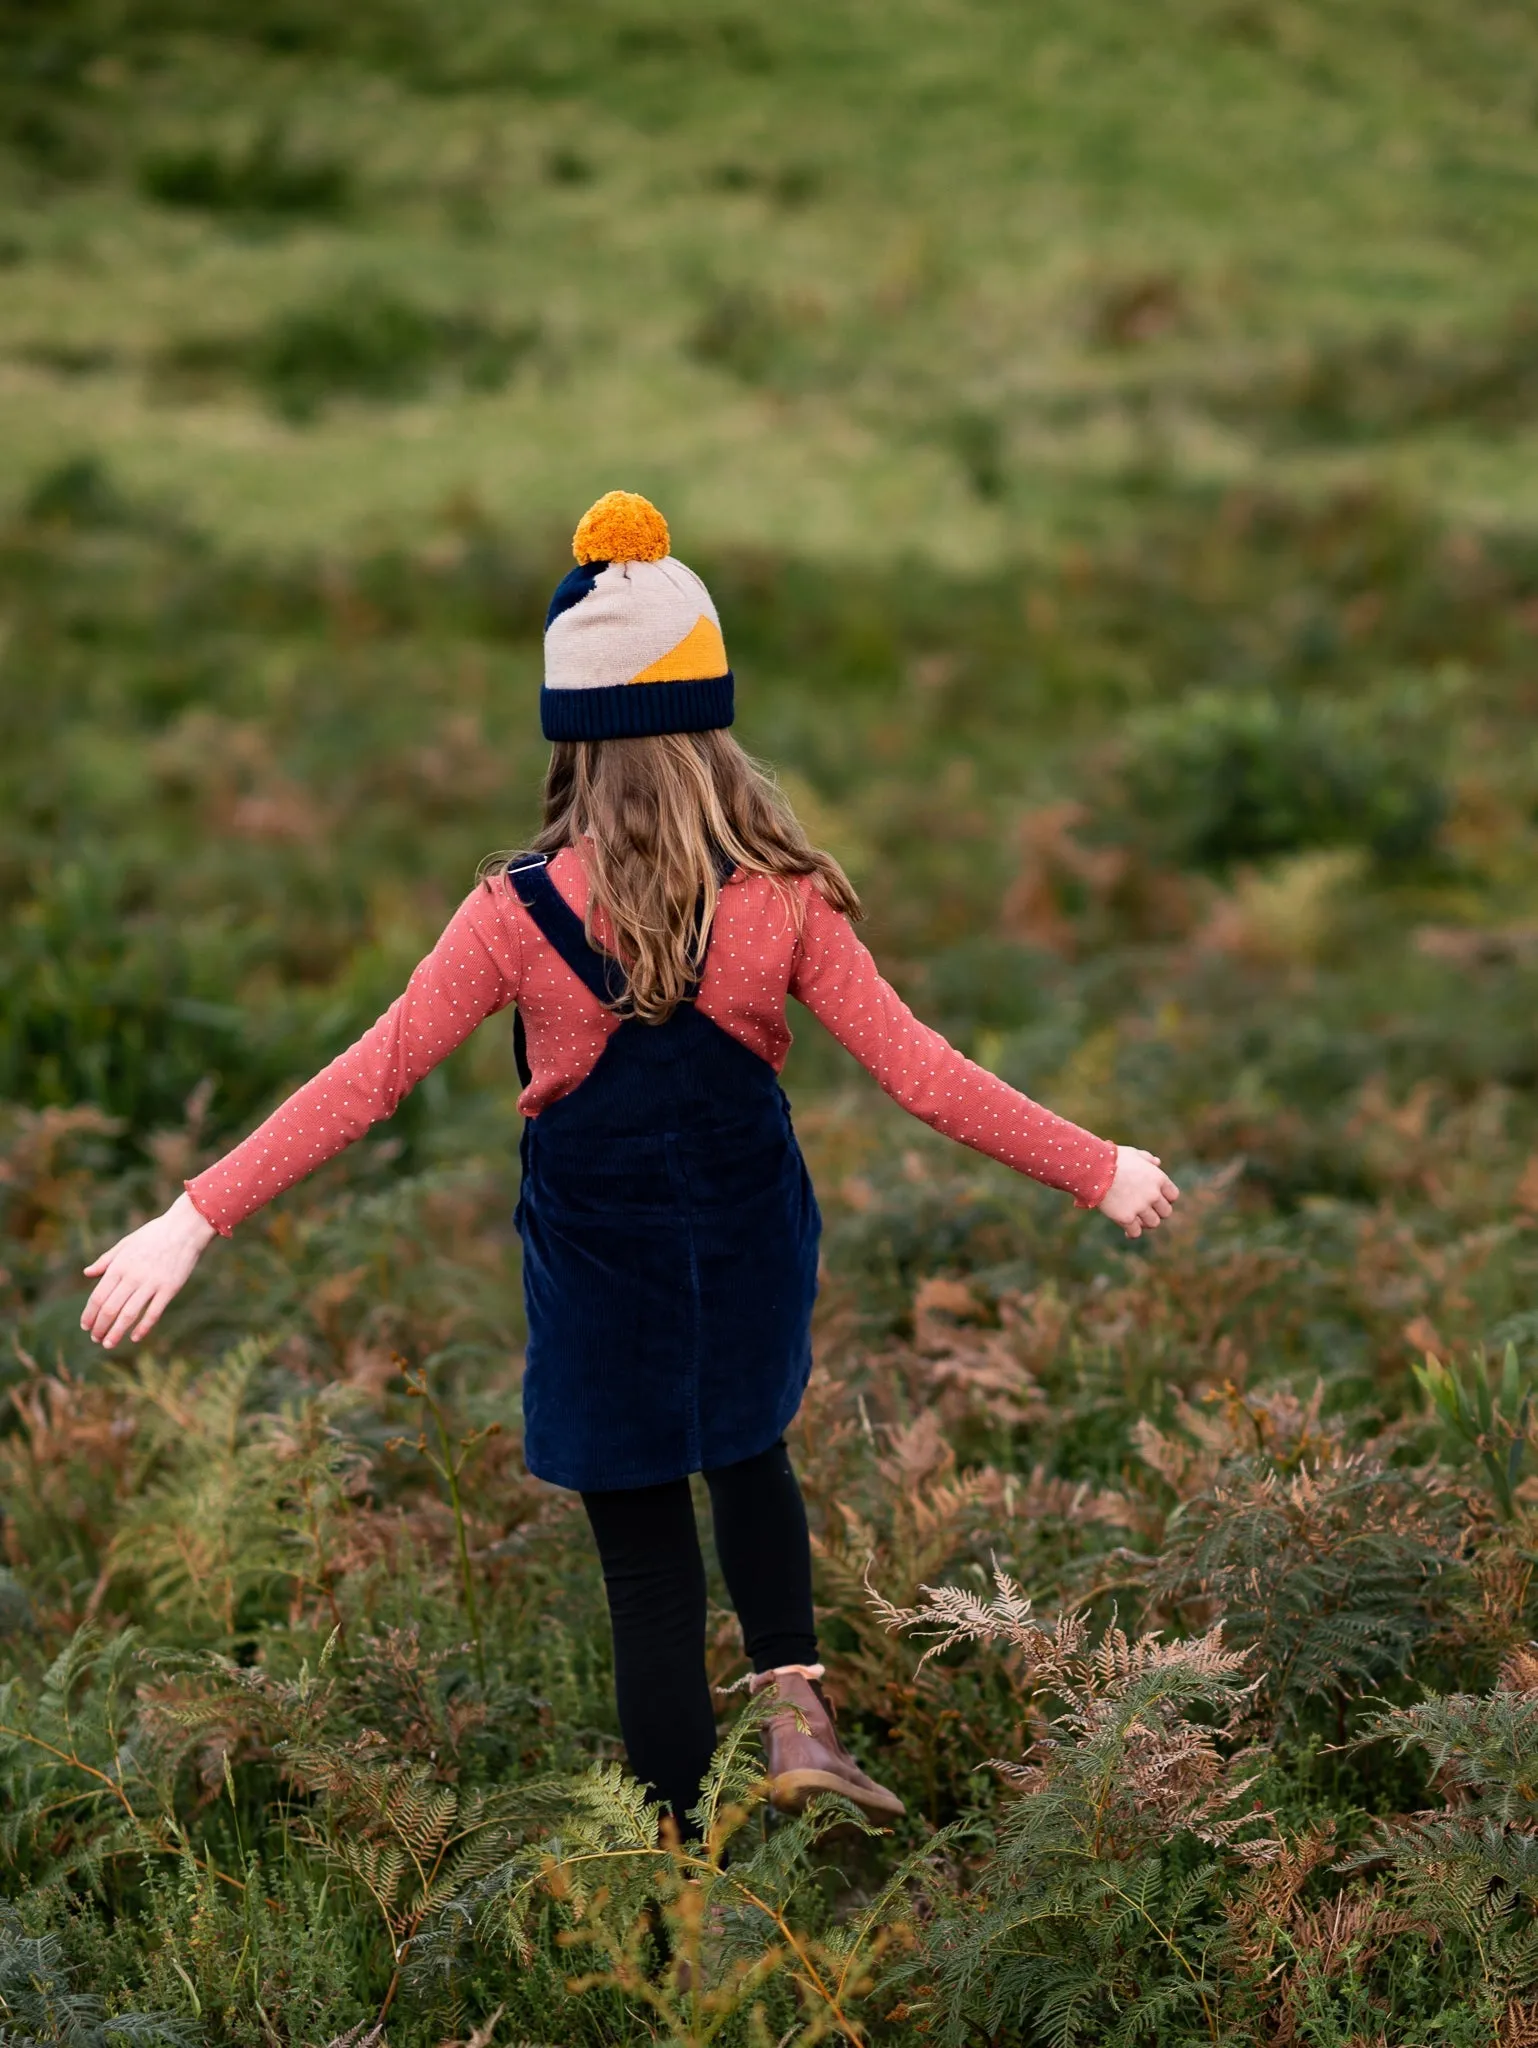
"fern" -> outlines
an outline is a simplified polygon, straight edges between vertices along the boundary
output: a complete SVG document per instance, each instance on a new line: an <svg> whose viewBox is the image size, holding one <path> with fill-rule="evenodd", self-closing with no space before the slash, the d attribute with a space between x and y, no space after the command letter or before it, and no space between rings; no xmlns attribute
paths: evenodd
<svg viewBox="0 0 1538 2048"><path fill-rule="evenodd" d="M1471 1959L1472 1989L1501 2006L1538 1992L1538 1693L1504 1682L1487 1694L1431 1697L1413 1706L1381 1708L1373 1717L1361 1742L1391 1740L1402 1754L1416 1749L1426 1758L1446 1808L1381 1820L1343 1869L1375 1865L1386 1869L1393 1898L1430 1935ZM1530 1675L1526 1660L1514 1660L1524 1675Z"/></svg>
<svg viewBox="0 0 1538 2048"><path fill-rule="evenodd" d="M1465 1573L1459 1499L1444 1479L1392 1469L1371 1453L1336 1449L1288 1473L1264 1456L1235 1460L1179 1511L1166 1550L1147 1576L1149 1595L1156 1608L1222 1613L1230 1641L1253 1652L1261 1699L1273 1725L1299 1717L1318 1699L1338 1701L1404 1672L1445 1621Z"/></svg>
<svg viewBox="0 0 1538 2048"><path fill-rule="evenodd" d="M859 1494L843 1486L830 1507L819 1545L822 1583L842 1619L841 1646L830 1656L830 1673L852 1707L855 1732L866 1717L879 1729L883 1750L905 1772L904 1795L914 1791L935 1820L967 1804L976 1794L976 1753L1013 1742L1019 1736L1010 1696L984 1662L914 1665L907 1648L884 1629L867 1596L872 1574L910 1600L925 1584L969 1570L986 1587L985 1561L1007 1542L1024 1541L1036 1521L1057 1513L1098 1522L1122 1515L1109 1495L1053 1486L1036 1475L1026 1482L989 1468L963 1472L933 1413L926 1407L912 1423L887 1428L869 1487Z"/></svg>
<svg viewBox="0 0 1538 2048"><path fill-rule="evenodd" d="M313 1580L315 1516L335 1504L356 1461L327 1419L345 1393L309 1397L285 1415L247 1416L246 1406L254 1377L270 1346L249 1339L200 1373L183 1360L163 1366L141 1359L126 1388L139 1420L140 1463L109 1561L113 1572L138 1574L157 1615L233 1635L244 1602L277 1585Z"/></svg>
<svg viewBox="0 0 1538 2048"><path fill-rule="evenodd" d="M764 1827L768 1787L751 1747L773 1702L759 1699L747 1703L716 1753L695 1814L704 1832L698 1843L681 1843L632 1779L615 1766L598 1766L566 1791L558 1825L488 1876L456 1914L485 1936L496 1930L524 1965L535 1961L552 1907L558 1916L560 1943L588 1964L572 1985L579 1993L618 1992L631 2009L643 2009L658 2038L702 2048L742 2021L750 2037L801 2048L828 2038L863 2042L857 2011L875 1987L878 1960L901 1931L901 1903L924 1858L907 1858L865 1910L835 1930L817 1927L815 1849L832 1829L853 1826L868 1835L879 1833L842 1799L820 1798L804 1815ZM932 1842L930 1852L943 1851L951 1835Z"/></svg>
<svg viewBox="0 0 1538 2048"><path fill-rule="evenodd" d="M141 1642L133 1629L108 1638L89 1625L77 1631L46 1670L33 1697L16 1678L0 1687L0 1768L10 1788L11 1802L0 1837L10 1857L28 1858L39 1875L74 1876L96 1883L106 1859L149 1852L181 1852L183 1847L168 1788L152 1748L135 1738L134 1689L143 1668Z"/></svg>
<svg viewBox="0 0 1538 2048"><path fill-rule="evenodd" d="M1228 1873L1268 1862L1279 1849L1252 1797L1262 1759L1234 1740L1254 1693L1244 1654L1226 1648L1220 1626L1193 1640L1168 1642L1111 1628L1096 1639L1082 1613L1042 1622L1016 1582L997 1567L991 1601L957 1587L926 1588L923 1605L905 1610L872 1596L887 1628L929 1638L928 1660L965 1643L1000 1649L1009 1659L1024 1713L1036 1716L1042 1731L1022 1759L993 1766L1018 1795L989 1834L971 1899L941 1891L915 1972L930 1982L914 2002L943 2041L961 2043L976 2026L996 2032L1030 2023L1059 2048L1089 2042L1217 2040L1219 1991L1208 1953L1219 1933L1218 1905Z"/></svg>
<svg viewBox="0 0 1538 2048"><path fill-rule="evenodd" d="M189 2048L194 2036L187 2024L168 2014L108 2010L104 1999L75 1985L76 1972L66 1965L61 1941L53 1934L27 1934L18 1911L0 1903L0 2048L127 2048L127 2044L162 2044L162 2048Z"/></svg>
<svg viewBox="0 0 1538 2048"><path fill-rule="evenodd" d="M1469 1819L1489 1819L1503 1829L1515 1827L1538 1832L1538 1693L1501 1685L1486 1695L1457 1694L1432 1697L1412 1706L1383 1708L1372 1715L1361 1741L1392 1740L1401 1754L1417 1749L1426 1756L1438 1785Z"/></svg>
<svg viewBox="0 0 1538 2048"><path fill-rule="evenodd" d="M328 1740L281 1747L278 1758L290 1783L311 1798L295 1832L366 1898L389 1945L394 1967L379 2017L384 2018L393 2003L423 1927L504 1862L516 1838L512 1795L444 1784L427 1764L403 1762L389 1755L379 1737L366 1735L346 1744Z"/></svg>

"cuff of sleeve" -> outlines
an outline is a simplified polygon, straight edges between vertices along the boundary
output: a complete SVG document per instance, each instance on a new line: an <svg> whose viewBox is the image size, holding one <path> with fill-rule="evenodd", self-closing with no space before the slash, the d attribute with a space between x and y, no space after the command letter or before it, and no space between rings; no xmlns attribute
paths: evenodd
<svg viewBox="0 0 1538 2048"><path fill-rule="evenodd" d="M1075 1196L1075 1206L1080 1209L1090 1210L1098 1208L1109 1191L1115 1176L1119 1149L1112 1141L1103 1141L1106 1155L1100 1174L1092 1189Z"/></svg>
<svg viewBox="0 0 1538 2048"><path fill-rule="evenodd" d="M194 1207L207 1223L220 1235L227 1238L232 1235L233 1226L227 1224L211 1212L204 1201L200 1200L194 1181L184 1181L183 1187Z"/></svg>

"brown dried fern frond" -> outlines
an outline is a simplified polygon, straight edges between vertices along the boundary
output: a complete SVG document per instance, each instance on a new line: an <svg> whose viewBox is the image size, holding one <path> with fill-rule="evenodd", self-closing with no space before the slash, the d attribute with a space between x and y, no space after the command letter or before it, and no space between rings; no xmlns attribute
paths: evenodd
<svg viewBox="0 0 1538 2048"><path fill-rule="evenodd" d="M1538 2048L1538 1999L1514 2000L1507 2004L1499 2019L1497 2040L1498 2048Z"/></svg>
<svg viewBox="0 0 1538 2048"><path fill-rule="evenodd" d="M1245 1680L1246 1653L1226 1647L1220 1624L1198 1637L1166 1641L1154 1632L1133 1637L1115 1623L1095 1640L1086 1613L1072 1610L1043 1623L1017 1582L996 1564L991 1599L958 1586L925 1587L922 1606L901 1608L871 1589L871 1602L887 1630L930 1638L919 1668L948 1650L982 1645L1002 1651L1027 1722L1051 1708L1045 1731L1020 1760L990 1759L990 1765L1022 1797L1046 1801L1070 1830L1088 1826L1099 1855L1110 1838L1132 1844L1180 1829L1249 1863L1266 1860L1277 1851L1274 1838L1254 1832L1265 1817L1244 1804L1258 1778L1249 1752L1227 1753L1253 1697L1256 1680ZM1092 1826L1084 1817L1086 1799L1096 1814Z"/></svg>
<svg viewBox="0 0 1538 2048"><path fill-rule="evenodd" d="M1000 1644L1021 1654L1032 1677L1048 1685L1065 1674L1082 1650L1089 1628L1087 1616L1069 1612L1047 1626L1035 1620L1032 1601L997 1563L993 1573L995 1596L991 1599L958 1585L923 1586L924 1604L908 1609L891 1603L872 1586L867 1572L866 1589L872 1609L886 1630L933 1637L920 1659L919 1669L944 1652L963 1644Z"/></svg>
<svg viewBox="0 0 1538 2048"><path fill-rule="evenodd" d="M911 1372L929 1405L924 1413L951 1428L973 1420L1014 1428L1042 1418L1046 1403L1035 1372L1053 1357L1070 1318L1068 1306L1052 1291L1007 1295L996 1307L982 1302L967 1282L931 1275L920 1284L913 1299L913 1360Z"/></svg>

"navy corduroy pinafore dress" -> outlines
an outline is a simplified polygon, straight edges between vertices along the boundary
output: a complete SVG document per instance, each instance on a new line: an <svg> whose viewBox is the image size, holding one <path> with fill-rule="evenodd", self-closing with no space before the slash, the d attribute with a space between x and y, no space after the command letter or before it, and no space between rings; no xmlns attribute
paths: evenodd
<svg viewBox="0 0 1538 2048"><path fill-rule="evenodd" d="M522 1242L528 1341L523 1388L526 1463L535 1476L569 1488L598 1491L658 1484L753 1457L780 1437L798 1408L811 1369L810 1320L816 1289L820 1217L783 1093L770 1066L697 1010L691 995L664 1024L624 1018L586 1079L525 1124L521 1143L522 1185L515 1220ZM582 921L561 897L541 859L509 870L509 881L548 943L600 1002L612 1003L625 989L621 967L588 944Z"/></svg>

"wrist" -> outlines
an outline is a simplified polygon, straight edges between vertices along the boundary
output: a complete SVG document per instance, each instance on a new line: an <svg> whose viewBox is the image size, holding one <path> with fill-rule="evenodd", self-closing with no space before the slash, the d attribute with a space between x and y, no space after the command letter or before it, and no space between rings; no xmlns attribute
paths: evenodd
<svg viewBox="0 0 1538 2048"><path fill-rule="evenodd" d="M1105 1141L1105 1154L1100 1163L1099 1171L1092 1185L1076 1198L1076 1207L1092 1210L1100 1210L1110 1196L1114 1186L1121 1159L1121 1148L1111 1141Z"/></svg>
<svg viewBox="0 0 1538 2048"><path fill-rule="evenodd" d="M217 1234L215 1228L202 1214L184 1189L166 1213L168 1220L173 1220L180 1231L200 1250Z"/></svg>

